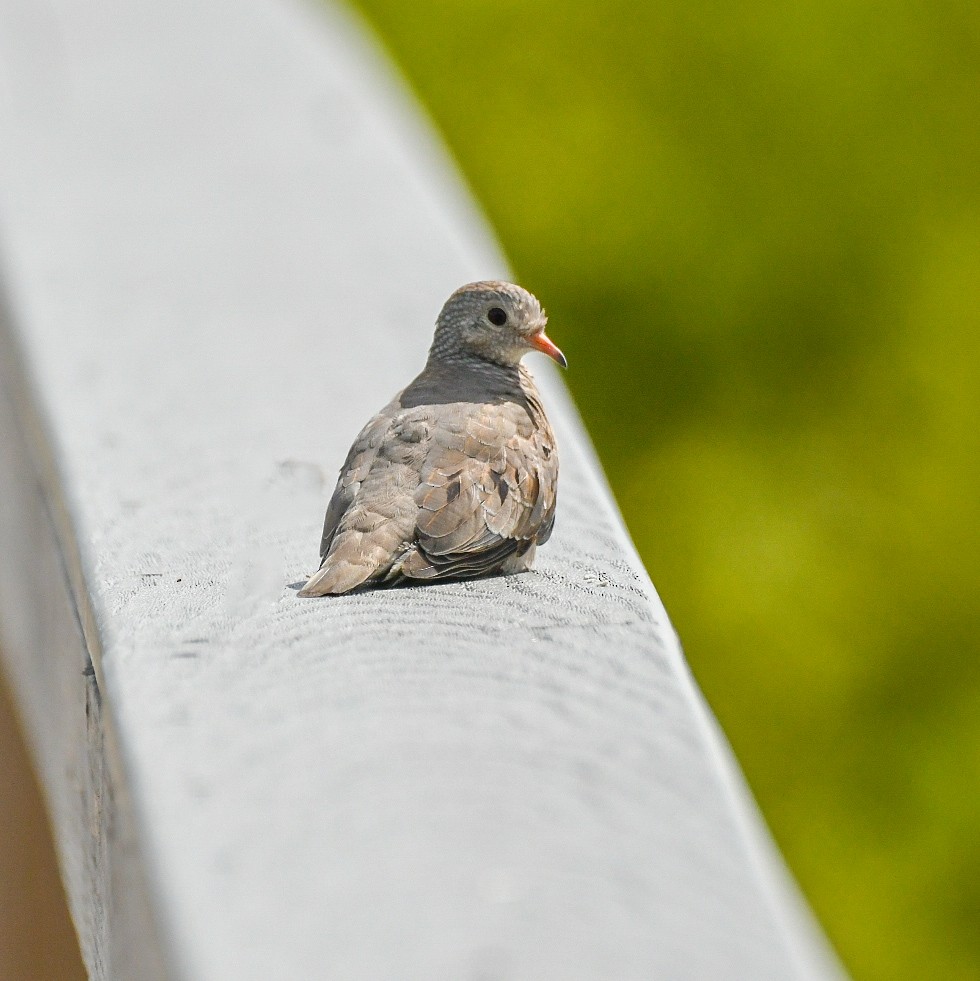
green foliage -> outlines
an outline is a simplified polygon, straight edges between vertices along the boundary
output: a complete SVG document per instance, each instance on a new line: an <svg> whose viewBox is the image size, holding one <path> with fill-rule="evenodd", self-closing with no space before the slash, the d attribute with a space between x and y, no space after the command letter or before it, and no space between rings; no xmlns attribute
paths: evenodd
<svg viewBox="0 0 980 981"><path fill-rule="evenodd" d="M643 556L666 600L698 678L732 742L779 842L830 935L857 979L967 979L980 975L980 614L980 381L980 117L980 7L970 0L943 3L806 0L796 4L514 0L357 0L432 113L506 246L520 278L549 307L552 335L570 357L568 377Z"/></svg>

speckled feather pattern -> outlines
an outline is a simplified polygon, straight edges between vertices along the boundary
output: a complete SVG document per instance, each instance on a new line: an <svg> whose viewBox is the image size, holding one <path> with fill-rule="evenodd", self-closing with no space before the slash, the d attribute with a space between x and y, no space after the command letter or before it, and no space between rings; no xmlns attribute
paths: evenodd
<svg viewBox="0 0 980 981"><path fill-rule="evenodd" d="M559 454L532 375L518 361L529 348L523 338L543 329L544 316L536 300L517 286L479 283L456 292L440 316L430 356L423 372L364 427L348 453L326 513L321 544L321 568L302 591L304 595L340 594L370 584L456 579L525 571L531 565L537 545L547 542L555 519ZM495 306L507 309L509 330L496 331L480 317Z"/></svg>

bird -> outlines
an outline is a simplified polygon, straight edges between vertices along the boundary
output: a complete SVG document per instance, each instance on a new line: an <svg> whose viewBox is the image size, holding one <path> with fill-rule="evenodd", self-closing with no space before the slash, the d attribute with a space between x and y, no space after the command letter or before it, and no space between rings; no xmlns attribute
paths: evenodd
<svg viewBox="0 0 980 981"><path fill-rule="evenodd" d="M320 550L321 567L298 593L302 598L345 594L362 588L467 579L526 571L531 567L536 548L549 540L555 520L558 468L557 444L535 383L521 359L531 351L541 352L565 368L567 359L545 333L547 317L536 297L520 286L502 281L479 281L462 286L449 297L438 316L428 357L422 372L366 424L350 448L325 514Z"/></svg>

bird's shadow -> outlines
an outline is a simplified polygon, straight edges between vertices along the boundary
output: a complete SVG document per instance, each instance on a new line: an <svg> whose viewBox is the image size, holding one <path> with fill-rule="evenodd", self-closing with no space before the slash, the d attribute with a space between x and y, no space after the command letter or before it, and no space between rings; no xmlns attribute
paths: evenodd
<svg viewBox="0 0 980 981"><path fill-rule="evenodd" d="M447 585L451 582L460 582L466 580L443 580L439 583L415 582L408 580L399 580L394 582L384 583L373 582L363 584L343 594L325 594L321 596L301 597L305 599L336 599L342 596L349 596L377 592L387 592L395 590L431 588L438 585ZM306 585L308 580L304 580L288 583L286 587L297 593Z"/></svg>
<svg viewBox="0 0 980 981"><path fill-rule="evenodd" d="M473 584L482 581L491 581L511 578L517 575L533 574L533 570L525 570L521 573L499 573L491 575L468 577L444 578L437 580L423 581L407 579L401 579L391 582L375 583L366 583L343 595L352 595L376 592L383 592L407 590L429 590L467 583ZM289 583L285 587L297 593L306 585L306 579ZM305 599L340 598L329 594L322 597L302 597Z"/></svg>

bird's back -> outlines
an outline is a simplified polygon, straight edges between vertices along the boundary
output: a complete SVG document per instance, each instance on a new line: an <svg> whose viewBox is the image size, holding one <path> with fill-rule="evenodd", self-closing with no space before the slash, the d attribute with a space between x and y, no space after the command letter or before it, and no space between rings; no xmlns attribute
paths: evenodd
<svg viewBox="0 0 980 981"><path fill-rule="evenodd" d="M346 592L366 583L463 578L527 568L537 544L547 540L554 518L558 463L554 438L531 375L522 367L481 363L431 364L360 432L349 453L327 511L321 545L322 567L302 592L311 595Z"/></svg>

